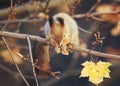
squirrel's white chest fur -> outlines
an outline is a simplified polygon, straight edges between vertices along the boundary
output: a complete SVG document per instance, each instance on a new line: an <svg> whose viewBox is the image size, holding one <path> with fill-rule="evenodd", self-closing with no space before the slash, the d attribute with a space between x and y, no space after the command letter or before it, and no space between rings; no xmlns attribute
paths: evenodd
<svg viewBox="0 0 120 86"><path fill-rule="evenodd" d="M63 13L59 13L55 15L50 19L49 20L45 25L44 31L45 31L46 38L50 40L51 44L55 47L55 51L58 53L63 53L61 54L68 55L69 53L68 49L71 45L71 47L78 46L79 46L79 36L78 27L76 21L69 16L68 14Z"/></svg>

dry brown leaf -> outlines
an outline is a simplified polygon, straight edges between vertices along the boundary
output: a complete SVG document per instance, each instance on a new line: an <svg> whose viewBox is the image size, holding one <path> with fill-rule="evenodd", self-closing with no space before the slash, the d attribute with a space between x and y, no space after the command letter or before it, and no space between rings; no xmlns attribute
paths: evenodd
<svg viewBox="0 0 120 86"><path fill-rule="evenodd" d="M110 13L115 12L116 12L120 11L120 7L115 5L107 4L101 4L103 5L99 5L96 9L96 12L101 13L112 12ZM106 21L110 22L115 23L117 22L120 16L120 14L109 14L105 15L100 15L100 19L101 18Z"/></svg>
<svg viewBox="0 0 120 86"><path fill-rule="evenodd" d="M12 60L9 52L7 51L9 50L4 50L0 52L0 54L3 58L4 61L9 63L14 64ZM22 59L20 57L17 53L19 52L19 48L13 48L11 49L13 56L14 59L17 64L21 64L22 63Z"/></svg>

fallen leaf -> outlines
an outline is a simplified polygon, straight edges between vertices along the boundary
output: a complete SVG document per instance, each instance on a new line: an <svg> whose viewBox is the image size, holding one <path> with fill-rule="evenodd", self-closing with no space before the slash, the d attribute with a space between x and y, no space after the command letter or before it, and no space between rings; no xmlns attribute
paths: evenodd
<svg viewBox="0 0 120 86"><path fill-rule="evenodd" d="M112 65L110 64L112 63L106 62L104 62L100 61L96 63L95 63L91 61L87 61L81 65L85 66L84 67L81 72L80 78L81 77L89 77L89 81L97 85L102 82L104 77L106 78L110 78L110 74L109 76L110 70L107 68Z"/></svg>

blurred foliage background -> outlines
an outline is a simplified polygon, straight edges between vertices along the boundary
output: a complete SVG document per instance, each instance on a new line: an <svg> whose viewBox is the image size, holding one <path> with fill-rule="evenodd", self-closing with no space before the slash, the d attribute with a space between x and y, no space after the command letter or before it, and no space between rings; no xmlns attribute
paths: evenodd
<svg viewBox="0 0 120 86"><path fill-rule="evenodd" d="M16 32L34 35L39 31L43 31L43 27L46 21L47 16L45 14L54 16L57 13L61 12L65 12L72 15L71 10L72 10L69 6L69 5L74 6L76 1L77 4L74 10L74 14L84 14L88 12L98 0L51 0L47 8L43 9L46 5L47 0L13 0L13 9L15 13L11 15L10 20L29 19L33 19L33 21L29 23L29 20L25 22L16 22L8 23L5 30L8 31L12 32ZM79 55L72 53L70 55L66 56L59 54L55 53L53 48L51 47L50 49L51 61L50 63L53 71L61 71L60 78L60 80L56 80L54 77L46 79L42 78L39 78L39 80L40 86L95 86L89 82L88 83L88 78L78 78L80 74L81 69L84 68L80 65L85 61L90 59L90 55L83 54ZM92 31L92 34L97 33L95 32L100 31L101 35L105 37L101 51L107 53L113 54L120 55L120 14L114 14L112 15L99 15L97 19L91 18L77 18L75 19L79 26L80 27L88 31ZM16 69L4 44L2 40L0 40L0 85L3 86L26 86L18 74ZM18 54L19 51L26 59L28 56L28 48L26 40L12 38L10 37L6 37L8 43L14 56L14 58L16 62L19 66L22 72L25 76L28 81L31 85L31 86L35 86L35 82L32 73L31 65L28 61L22 60ZM110 68L111 70L111 79L105 79L104 82L99 85L100 86L120 86L120 64L119 60L107 59L99 58L100 60L107 61L111 62L114 65ZM95 12L104 12L119 11L120 9L120 1L118 0L101 0L100 4L90 13ZM5 24L4 20L7 20L9 15L10 11L11 0L0 0L0 30ZM80 34L81 47L92 49L93 46L92 43L95 39L94 39L93 35L88 34L81 31L80 32L79 30ZM32 46L34 46L34 41L32 41ZM41 19L40 21L36 21L36 19Z"/></svg>

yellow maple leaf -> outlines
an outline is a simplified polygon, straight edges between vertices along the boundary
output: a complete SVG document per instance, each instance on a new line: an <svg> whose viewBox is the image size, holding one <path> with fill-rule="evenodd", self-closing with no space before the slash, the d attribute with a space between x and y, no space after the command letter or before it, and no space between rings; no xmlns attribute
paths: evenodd
<svg viewBox="0 0 120 86"><path fill-rule="evenodd" d="M81 72L80 78L81 77L89 77L89 81L97 85L102 82L104 77L106 78L110 78L110 74L109 76L110 70L107 68L112 65L110 64L112 63L106 62L104 62L100 61L96 63L95 63L91 61L87 61L82 64L84 67Z"/></svg>

